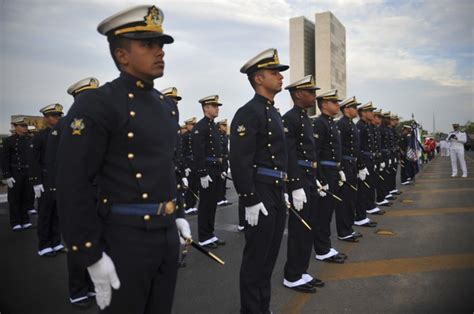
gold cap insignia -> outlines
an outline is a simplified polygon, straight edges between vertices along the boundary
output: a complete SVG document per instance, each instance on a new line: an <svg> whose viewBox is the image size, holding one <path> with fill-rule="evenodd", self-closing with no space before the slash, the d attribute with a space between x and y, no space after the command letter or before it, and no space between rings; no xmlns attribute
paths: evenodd
<svg viewBox="0 0 474 314"><path fill-rule="evenodd" d="M244 125L239 125L237 129L237 131L239 135L240 136L244 136L246 132L246 127L245 129Z"/></svg>

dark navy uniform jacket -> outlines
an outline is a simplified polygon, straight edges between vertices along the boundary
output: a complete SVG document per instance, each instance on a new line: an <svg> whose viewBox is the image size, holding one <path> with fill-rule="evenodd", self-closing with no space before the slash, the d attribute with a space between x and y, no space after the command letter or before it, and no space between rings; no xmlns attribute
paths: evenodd
<svg viewBox="0 0 474 314"><path fill-rule="evenodd" d="M376 148L375 145L374 133L373 132L371 123L367 123L360 119L356 124L359 131L360 147L360 153L362 157L370 159L374 162ZM373 170L372 168L368 171Z"/></svg>
<svg viewBox="0 0 474 314"><path fill-rule="evenodd" d="M174 161L174 157L179 127L178 122L178 110L176 104L166 98L150 84L122 72L119 78L96 89L84 91L77 96L63 124L58 152L57 185L57 197L63 235L76 260L83 265L88 266L100 259L103 249L101 238L101 217L106 217L113 203L159 203L174 200L177 194ZM149 228L160 227L165 221L169 225L174 224L174 213L166 218L153 219L146 223ZM98 207L96 205L96 190L93 186L93 181L97 182L99 193Z"/></svg>
<svg viewBox="0 0 474 314"><path fill-rule="evenodd" d="M316 170L317 165L314 147L313 126L306 109L295 106L283 116L283 122L285 129L286 140L288 152L288 189L291 191L309 186L311 187L315 186Z"/></svg>
<svg viewBox="0 0 474 314"><path fill-rule="evenodd" d="M380 163L385 160L383 158L381 148L382 150L382 137L380 128L382 127L378 126L372 125L371 128L374 135L375 145L375 150L376 160L379 164Z"/></svg>
<svg viewBox="0 0 474 314"><path fill-rule="evenodd" d="M256 93L254 97L237 111L231 123L230 144L230 166L235 187L244 207L249 207L263 201L256 191L255 181L276 186L285 189L285 178L279 178L256 174L259 167L286 174L287 170L287 151L285 135L281 115L274 106L274 102Z"/></svg>
<svg viewBox="0 0 474 314"><path fill-rule="evenodd" d="M192 170L196 169L195 168L193 152L192 147L192 129L191 132L187 132L180 137L182 137L181 141L182 145L183 165L185 169L188 168Z"/></svg>
<svg viewBox="0 0 474 314"><path fill-rule="evenodd" d="M219 133L221 146L221 150L223 159L223 167L224 171L227 171L229 167L228 165L229 157L229 138L228 134L222 133L220 130Z"/></svg>
<svg viewBox="0 0 474 314"><path fill-rule="evenodd" d="M214 121L206 117L205 117L196 123L192 130L192 146L194 162L197 169L197 175L200 177L204 177L207 175L220 175L223 170L223 158L221 150L220 137L217 126Z"/></svg>
<svg viewBox="0 0 474 314"><path fill-rule="evenodd" d="M343 116L337 123L338 128L340 132L343 159L352 160L356 163L359 170L365 168L364 162L360 155L360 146L359 131L355 124L352 120L345 116Z"/></svg>
<svg viewBox="0 0 474 314"><path fill-rule="evenodd" d="M30 180L33 185L41 184L46 185L48 184L47 180L46 155L46 150L47 142L52 128L46 127L38 132L31 140L27 154L29 154L27 158L29 169L28 171Z"/></svg>
<svg viewBox="0 0 474 314"><path fill-rule="evenodd" d="M340 134L336 123L333 118L322 113L319 117L314 120L313 124L313 128L315 143L315 152L319 167L322 168L321 162L328 161L340 164L342 155L341 142ZM318 177L323 187L328 182L325 177L324 172L320 170L318 173ZM340 168L336 166L332 168Z"/></svg>
<svg viewBox="0 0 474 314"><path fill-rule="evenodd" d="M28 148L31 138L27 135L22 136L15 134L3 139L2 167L3 177L4 179L12 177L14 172L26 171L28 167L27 158L27 152Z"/></svg>
<svg viewBox="0 0 474 314"><path fill-rule="evenodd" d="M48 138L46 145L46 152L45 157L46 167L48 175L48 185L51 191L55 191L56 185L55 178L56 180L57 158L57 153L59 144L61 127L64 121L65 120L61 119L56 126L51 129L50 130Z"/></svg>

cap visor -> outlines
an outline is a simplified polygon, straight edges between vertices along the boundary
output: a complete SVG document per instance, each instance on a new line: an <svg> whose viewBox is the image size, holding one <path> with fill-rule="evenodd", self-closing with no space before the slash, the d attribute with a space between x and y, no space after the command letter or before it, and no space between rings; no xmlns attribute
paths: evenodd
<svg viewBox="0 0 474 314"><path fill-rule="evenodd" d="M281 72L289 69L289 67L290 66L281 64L278 64L274 65L269 65L265 67L259 69L277 70Z"/></svg>
<svg viewBox="0 0 474 314"><path fill-rule="evenodd" d="M156 32L152 32L148 31L149 32L137 32L125 33L119 36L125 38L138 40L153 39L159 39L165 44L170 44L174 42L174 38L172 36L165 34Z"/></svg>

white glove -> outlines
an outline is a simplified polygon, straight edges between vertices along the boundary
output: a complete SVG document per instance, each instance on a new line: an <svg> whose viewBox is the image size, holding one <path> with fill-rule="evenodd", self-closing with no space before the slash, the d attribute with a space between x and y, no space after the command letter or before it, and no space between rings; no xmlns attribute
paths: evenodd
<svg viewBox="0 0 474 314"><path fill-rule="evenodd" d="M191 239L191 233L190 226L186 219L182 218L177 218L175 221L178 231L179 236L180 234L180 243L183 245L185 245L185 240L187 239Z"/></svg>
<svg viewBox="0 0 474 314"><path fill-rule="evenodd" d="M380 170L382 171L385 167L386 166L385 162L381 162L380 165Z"/></svg>
<svg viewBox="0 0 474 314"><path fill-rule="evenodd" d="M295 190L292 191L292 196L293 204L294 208L298 211L302 210L304 205L307 201L306 195L304 189L302 188Z"/></svg>
<svg viewBox="0 0 474 314"><path fill-rule="evenodd" d="M287 207L291 206L291 204L289 200L289 195L286 193L284 193L284 196L285 204Z"/></svg>
<svg viewBox="0 0 474 314"><path fill-rule="evenodd" d="M361 170L367 175L369 175L368 169L365 167L365 168Z"/></svg>
<svg viewBox="0 0 474 314"><path fill-rule="evenodd" d="M340 178L338 184L340 186L341 186L345 183L343 182L346 182L346 178L345 173L341 170L340 169L339 174Z"/></svg>
<svg viewBox="0 0 474 314"><path fill-rule="evenodd" d="M392 160L390 158L388 161L388 162L389 167L392 163Z"/></svg>
<svg viewBox="0 0 474 314"><path fill-rule="evenodd" d="M99 307L102 310L109 306L111 301L112 293L111 287L116 290L120 288L120 282L116 272L114 264L110 257L104 252L101 259L92 265L86 268L90 275L92 281L95 287L96 296L96 300Z"/></svg>
<svg viewBox="0 0 474 314"><path fill-rule="evenodd" d="M316 183L318 188L318 192L321 197L324 197L328 194L326 193L324 192L329 189L329 185L327 184L324 186L323 187L319 180L316 180Z"/></svg>
<svg viewBox="0 0 474 314"><path fill-rule="evenodd" d="M366 168L359 170L357 176L361 181L365 181L367 174L366 175L367 168Z"/></svg>
<svg viewBox="0 0 474 314"><path fill-rule="evenodd" d="M42 184L38 184L40 185L35 185L33 186L35 197L35 198L39 199L41 196L42 192L44 192L44 188Z"/></svg>
<svg viewBox="0 0 474 314"><path fill-rule="evenodd" d="M1 181L9 187L7 188L13 188L15 182L16 182L14 178L13 177L9 177L11 178L8 178Z"/></svg>
<svg viewBox="0 0 474 314"><path fill-rule="evenodd" d="M262 202L261 202L257 204L249 207L245 207L245 219L249 224L251 226L256 226L258 223L259 214L261 211L263 215L267 216L268 214L267 210Z"/></svg>
<svg viewBox="0 0 474 314"><path fill-rule="evenodd" d="M208 175L204 177L201 177L200 179L202 188L207 189L209 187L209 183L213 181L212 180L210 176Z"/></svg>
<svg viewBox="0 0 474 314"><path fill-rule="evenodd" d="M183 179L182 177L182 182L185 187L187 188L189 185L188 179L184 177Z"/></svg>
<svg viewBox="0 0 474 314"><path fill-rule="evenodd" d="M224 179L227 177L227 172L225 171L224 170L221 174L221 178Z"/></svg>
<svg viewBox="0 0 474 314"><path fill-rule="evenodd" d="M190 168L186 168L185 171L185 176L188 177L191 172L191 169Z"/></svg>

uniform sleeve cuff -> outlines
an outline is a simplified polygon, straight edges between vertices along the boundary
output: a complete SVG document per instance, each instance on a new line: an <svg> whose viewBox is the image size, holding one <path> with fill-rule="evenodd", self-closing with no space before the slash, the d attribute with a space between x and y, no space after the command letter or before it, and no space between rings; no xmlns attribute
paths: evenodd
<svg viewBox="0 0 474 314"><path fill-rule="evenodd" d="M255 193L252 193L248 194L240 195L240 200L238 201L241 201L244 207L249 207L257 204L261 202L261 200L259 196Z"/></svg>

